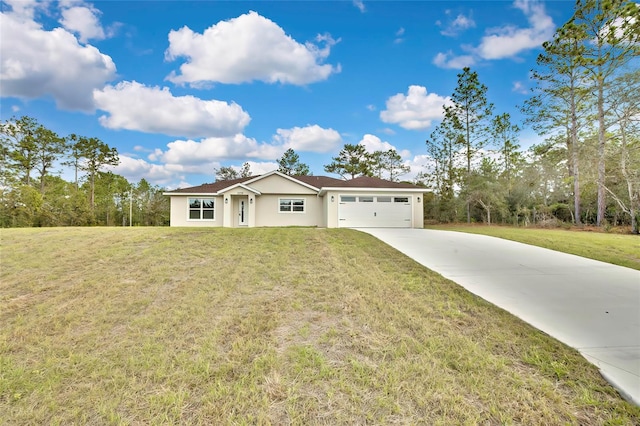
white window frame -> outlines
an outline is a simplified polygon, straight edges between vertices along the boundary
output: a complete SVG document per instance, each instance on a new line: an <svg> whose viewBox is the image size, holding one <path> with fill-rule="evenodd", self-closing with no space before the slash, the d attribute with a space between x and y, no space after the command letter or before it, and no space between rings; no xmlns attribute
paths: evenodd
<svg viewBox="0 0 640 426"><path fill-rule="evenodd" d="M284 214L302 214L306 213L306 198L278 198L278 212ZM299 202L302 201L302 211L294 211L294 202ZM291 210L286 210L284 211L281 209L283 201L290 201L289 206Z"/></svg>
<svg viewBox="0 0 640 426"><path fill-rule="evenodd" d="M187 221L208 221L212 222L216 220L216 199L211 197L187 197ZM213 218L203 218L204 211L213 211ZM197 209L191 207L192 200L198 200L200 203L200 207ZM199 211L199 218L191 218L191 211ZM212 208L204 208L205 201L211 201L212 205Z"/></svg>

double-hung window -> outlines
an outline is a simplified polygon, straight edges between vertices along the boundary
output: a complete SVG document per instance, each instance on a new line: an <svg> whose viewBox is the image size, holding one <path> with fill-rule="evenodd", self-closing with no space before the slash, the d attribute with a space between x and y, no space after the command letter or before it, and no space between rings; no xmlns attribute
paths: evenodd
<svg viewBox="0 0 640 426"><path fill-rule="evenodd" d="M215 220L215 202L213 198L189 198L189 220Z"/></svg>
<svg viewBox="0 0 640 426"><path fill-rule="evenodd" d="M296 198L287 199L281 198L283 199L279 199L279 212L284 213L305 213L305 200Z"/></svg>

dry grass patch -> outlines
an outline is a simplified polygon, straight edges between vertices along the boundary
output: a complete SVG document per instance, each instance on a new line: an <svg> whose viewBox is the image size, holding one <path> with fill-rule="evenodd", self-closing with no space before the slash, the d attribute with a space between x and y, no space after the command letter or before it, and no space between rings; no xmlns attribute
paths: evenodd
<svg viewBox="0 0 640 426"><path fill-rule="evenodd" d="M624 402L589 363L571 349L414 262L368 235L348 230L304 229L255 229L86 228L2 230L0 296L0 424L340 424L389 423L414 424L640 424L640 409Z"/></svg>

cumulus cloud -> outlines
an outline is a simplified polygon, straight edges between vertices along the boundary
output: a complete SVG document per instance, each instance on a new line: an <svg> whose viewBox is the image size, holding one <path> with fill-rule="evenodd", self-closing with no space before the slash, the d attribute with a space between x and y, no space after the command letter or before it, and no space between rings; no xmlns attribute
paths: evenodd
<svg viewBox="0 0 640 426"><path fill-rule="evenodd" d="M339 145L342 140L340 134L333 129L325 129L317 125L309 125L305 127L296 127L289 129L277 129L274 140L283 145L284 150L291 148L297 151L301 151L323 153L329 152Z"/></svg>
<svg viewBox="0 0 640 426"><path fill-rule="evenodd" d="M101 110L108 112L109 116L103 115L99 120L104 127L115 129L124 129L186 137L225 137L241 133L250 120L249 114L244 111L240 105L216 100L204 100L191 96L174 96L167 87L150 87L134 82L121 82L114 86L107 86L103 89L94 91L95 106Z"/></svg>
<svg viewBox="0 0 640 426"><path fill-rule="evenodd" d="M113 172L125 177L130 181L138 181L143 178L154 184L163 185L174 181L177 179L184 179L184 173L185 171L170 165L163 165L150 163L142 159L120 154L119 157L120 161L118 165L107 167Z"/></svg>
<svg viewBox="0 0 640 426"><path fill-rule="evenodd" d="M179 73L173 72L166 78L177 84L190 83L193 87L212 82L231 84L255 81L300 85L325 80L332 74L340 71L340 67L323 63L329 55L331 47L338 42L327 34L317 36L314 42L300 43L288 36L278 24L252 11L233 19L219 22L205 30L202 34L194 32L188 26L169 32L169 47L165 53L166 60L173 61L179 58L186 58L186 62L181 65Z"/></svg>
<svg viewBox="0 0 640 426"><path fill-rule="evenodd" d="M474 28L476 25L475 21L472 19L471 15L467 16L463 14L458 14L455 19L448 22L446 26L441 32L441 34L447 36L452 37L456 36L465 30L470 28Z"/></svg>
<svg viewBox="0 0 640 426"><path fill-rule="evenodd" d="M159 160L166 163L188 165L195 165L214 161L229 160L241 160L253 157L253 158L276 159L279 151L266 144L260 144L254 139L241 134L239 134L229 137L216 137L206 138L199 141L189 140L177 140L167 144L168 149L164 152L156 152L149 159Z"/></svg>
<svg viewBox="0 0 640 426"><path fill-rule="evenodd" d="M366 9L366 8L363 1L361 0L353 0L353 5L360 10L361 13L365 13Z"/></svg>
<svg viewBox="0 0 640 426"><path fill-rule="evenodd" d="M372 153L378 151L384 151L393 150L397 152L400 156L404 158L410 156L410 151L406 150L402 150L398 151L395 146L386 141L383 141L378 137L372 134L365 134L359 143L360 145L364 146L367 152Z"/></svg>
<svg viewBox="0 0 640 426"><path fill-rule="evenodd" d="M295 127L291 129L278 129L271 142L259 142L254 139L241 134L225 137L211 137L198 140L178 140L168 143L165 151L158 149L148 155L148 160L155 162L160 162L182 168L186 170L207 167L214 162L227 161L246 161L250 159L258 160L252 168L252 173L256 173L262 169L257 168L259 164L270 164L268 171L276 169L278 165L270 167L276 163L268 161L279 159L288 148L301 151L326 152L332 150L341 140L340 136L334 129L324 129L316 125L311 125L304 127Z"/></svg>
<svg viewBox="0 0 640 426"><path fill-rule="evenodd" d="M380 112L380 117L383 122L398 124L405 129L414 130L423 130L431 126L432 121L441 119L443 114L443 106L451 103L450 99L433 93L427 93L426 87L415 85L411 85L408 89L407 95L399 93L390 97L386 102L386 110Z"/></svg>
<svg viewBox="0 0 640 426"><path fill-rule="evenodd" d="M438 53L434 58L433 63L442 68L462 68L472 65L480 60L494 60L514 57L524 51L540 47L543 43L551 38L555 30L555 25L551 17L547 14L543 4L534 0L515 0L513 6L518 9L526 16L530 27L522 28L512 25L508 25L487 30L481 40L479 46L462 46L468 53L461 55L455 55L450 51L446 53Z"/></svg>
<svg viewBox="0 0 640 426"><path fill-rule="evenodd" d="M440 52L434 57L433 62L435 65L441 68L452 69L461 69L465 67L469 67L475 64L476 60L472 55L462 55L456 56L450 51L444 53Z"/></svg>
<svg viewBox="0 0 640 426"><path fill-rule="evenodd" d="M56 28L50 31L44 30L42 26L33 20L35 4L31 2L9 2L13 9L0 13L0 83L0 92L3 97L10 96L31 99L49 95L53 97L58 107L69 110L93 111L93 89L99 88L115 77L116 68L111 58L90 45L81 45L73 34L63 28Z"/></svg>
<svg viewBox="0 0 640 426"><path fill-rule="evenodd" d="M101 12L91 5L88 4L84 5L82 4L76 5L72 3L69 7L63 7L61 12L62 16L59 22L68 30L77 34L81 42L85 43L92 39L101 40L106 37L105 32L99 20L99 16Z"/></svg>
<svg viewBox="0 0 640 426"><path fill-rule="evenodd" d="M515 0L514 7L520 10L525 14L530 25L530 28L518 28L514 26L506 26L490 30L483 38L477 49L478 55L484 59L500 59L516 55L522 51L540 47L542 43L548 40L553 36L555 29L555 25L551 17L547 15L544 5L536 1L522 0Z"/></svg>

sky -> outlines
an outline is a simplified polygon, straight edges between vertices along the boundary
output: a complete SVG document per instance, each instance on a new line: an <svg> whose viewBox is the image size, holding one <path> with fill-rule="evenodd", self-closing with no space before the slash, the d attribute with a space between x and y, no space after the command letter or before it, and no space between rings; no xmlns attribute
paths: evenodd
<svg viewBox="0 0 640 426"><path fill-rule="evenodd" d="M530 73L543 42L551 39L555 30L572 16L574 1L564 1L298 1L99 1L69 0L49 2L1 0L0 31L0 120L28 115L60 136L74 134L98 138L118 151L121 163L111 170L134 182L144 179L167 190L215 181L215 169L224 166L239 168L247 161L254 176L277 169L277 161L287 149L293 148L314 175L329 175L323 169L345 144L363 144L369 151L395 149L412 171L401 178L410 180L427 169L426 140L442 118L442 109L457 86L457 76L466 65L477 72L496 114L509 113L515 122L523 120L519 108L530 95ZM525 126L519 142L524 149L541 139ZM58 169L62 177L71 178L69 170Z"/></svg>

